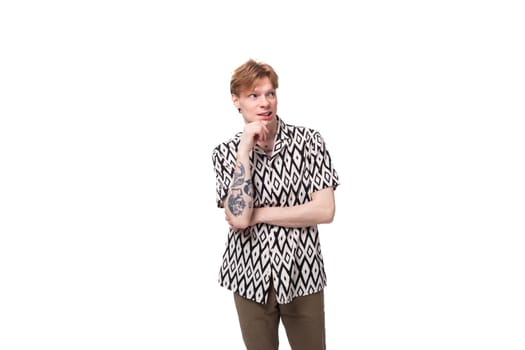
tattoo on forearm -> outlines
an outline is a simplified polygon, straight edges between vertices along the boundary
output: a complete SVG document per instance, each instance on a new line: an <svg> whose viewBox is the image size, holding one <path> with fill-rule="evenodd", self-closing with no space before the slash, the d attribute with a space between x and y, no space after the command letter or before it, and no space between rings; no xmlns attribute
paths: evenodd
<svg viewBox="0 0 525 350"><path fill-rule="evenodd" d="M230 195L228 199L228 206L231 213L235 216L241 216L245 209L248 205L248 208L252 208L253 185L251 179L245 179L246 172L243 164L239 163L239 169L234 174L233 182ZM242 191L250 198L245 198Z"/></svg>
<svg viewBox="0 0 525 350"><path fill-rule="evenodd" d="M240 216L244 210L245 206L246 208L246 203L242 195L242 192L238 189L232 189L232 193L230 195L228 199L228 204L230 212L235 216Z"/></svg>
<svg viewBox="0 0 525 350"><path fill-rule="evenodd" d="M239 169L238 171L234 173L233 185L231 186L236 187L240 186L244 183L245 177L245 169L242 163L240 163Z"/></svg>
<svg viewBox="0 0 525 350"><path fill-rule="evenodd" d="M247 195L251 197L253 194L253 188L252 181L250 180L246 180L245 182L244 191Z"/></svg>

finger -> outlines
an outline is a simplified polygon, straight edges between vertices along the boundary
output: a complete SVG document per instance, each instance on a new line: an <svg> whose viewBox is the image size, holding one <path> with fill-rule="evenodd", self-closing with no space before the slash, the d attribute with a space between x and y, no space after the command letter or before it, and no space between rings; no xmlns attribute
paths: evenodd
<svg viewBox="0 0 525 350"><path fill-rule="evenodd" d="M267 126L263 124L261 124L261 130L262 140L265 141L266 141L268 134L269 134Z"/></svg>
<svg viewBox="0 0 525 350"><path fill-rule="evenodd" d="M265 135L266 136L268 132L268 129L266 125L262 124L261 125L261 134Z"/></svg>

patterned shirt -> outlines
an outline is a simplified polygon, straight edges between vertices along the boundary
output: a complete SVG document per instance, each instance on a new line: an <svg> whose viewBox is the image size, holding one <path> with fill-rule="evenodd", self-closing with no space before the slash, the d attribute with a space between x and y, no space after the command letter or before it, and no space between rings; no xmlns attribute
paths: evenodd
<svg viewBox="0 0 525 350"><path fill-rule="evenodd" d="M278 302L282 304L291 302L293 298L319 292L326 284L326 276L321 252L317 225L301 228L282 227L263 223L236 232L230 229L219 275L219 284L241 296L259 303L266 303L271 285L275 288ZM251 152L250 159L254 192L253 207L293 206L303 204L311 200L311 194L328 187L336 188L339 184L338 175L333 167L329 153L319 132L312 129L287 124L278 118L278 128L271 156L267 156L262 149L257 146ZM237 151L242 132L231 139L218 145L213 151L212 156L216 177L217 205L221 208L230 188L235 168Z"/></svg>

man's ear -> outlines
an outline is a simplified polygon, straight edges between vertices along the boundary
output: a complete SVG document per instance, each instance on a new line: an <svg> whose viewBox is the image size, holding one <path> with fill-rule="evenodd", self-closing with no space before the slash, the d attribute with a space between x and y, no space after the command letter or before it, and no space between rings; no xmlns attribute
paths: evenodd
<svg viewBox="0 0 525 350"><path fill-rule="evenodd" d="M240 97L234 94L230 95L232 96L232 101L235 107L238 109L240 108L239 98Z"/></svg>

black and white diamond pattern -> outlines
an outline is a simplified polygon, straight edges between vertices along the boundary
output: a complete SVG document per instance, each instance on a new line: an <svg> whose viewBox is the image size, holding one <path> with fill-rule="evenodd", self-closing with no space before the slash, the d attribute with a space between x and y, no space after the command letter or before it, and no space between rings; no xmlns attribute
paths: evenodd
<svg viewBox="0 0 525 350"><path fill-rule="evenodd" d="M326 278L321 251L317 226L302 228L289 228L264 224L260 224L239 232L229 232L219 276L220 285L258 303L266 303L271 281L276 289L278 303L288 303L295 297L311 294L320 291L326 284ZM251 156L252 181L255 189L254 202L255 207L299 205L309 201L312 193L331 186L335 189L339 184L338 176L332 165L331 159L322 137L316 130L289 125L278 119L279 126L272 156L268 157L261 151L255 148ZM217 146L212 155L216 177L217 202L222 208L222 202L226 196L233 177L236 155L241 133L233 138Z"/></svg>

